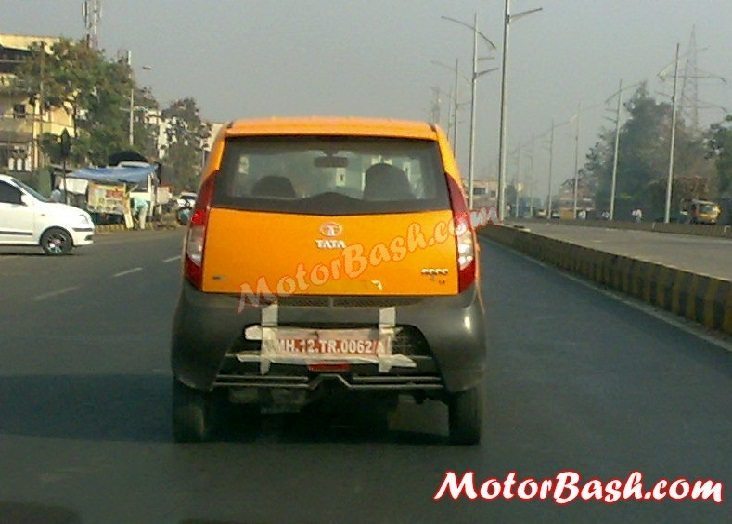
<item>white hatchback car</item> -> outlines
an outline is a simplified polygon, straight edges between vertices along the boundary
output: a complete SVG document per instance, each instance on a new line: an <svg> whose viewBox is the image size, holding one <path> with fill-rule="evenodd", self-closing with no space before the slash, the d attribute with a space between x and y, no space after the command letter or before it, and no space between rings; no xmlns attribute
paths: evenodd
<svg viewBox="0 0 732 524"><path fill-rule="evenodd" d="M6 175L0 175L0 245L40 245L46 254L53 255L67 254L75 247L92 244L95 227L89 214L83 210L64 204L51 202L31 188L14 178Z"/></svg>

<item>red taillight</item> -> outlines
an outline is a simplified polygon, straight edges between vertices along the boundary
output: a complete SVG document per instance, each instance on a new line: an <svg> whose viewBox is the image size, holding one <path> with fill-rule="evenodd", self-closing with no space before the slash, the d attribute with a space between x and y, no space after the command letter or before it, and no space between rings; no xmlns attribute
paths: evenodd
<svg viewBox="0 0 732 524"><path fill-rule="evenodd" d="M458 292L462 292L475 282L477 275L476 253L475 246L475 234L470 219L470 215L465 198L456 181L451 176L447 175L450 200L454 218L456 245L456 252L458 272Z"/></svg>
<svg viewBox="0 0 732 524"><path fill-rule="evenodd" d="M317 364L308 364L308 371L312 372L323 373L346 373L351 371L351 364L347 363L321 363Z"/></svg>
<svg viewBox="0 0 732 524"><path fill-rule="evenodd" d="M194 210L189 222L186 240L185 255L185 263L184 274L186 279L198 289L202 288L203 267L204 249L207 223L214 190L214 182L216 173L213 173L201 184Z"/></svg>

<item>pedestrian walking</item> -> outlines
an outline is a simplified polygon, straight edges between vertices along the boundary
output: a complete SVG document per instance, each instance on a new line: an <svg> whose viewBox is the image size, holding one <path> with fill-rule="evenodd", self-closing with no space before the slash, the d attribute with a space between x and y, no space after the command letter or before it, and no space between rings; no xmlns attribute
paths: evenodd
<svg viewBox="0 0 732 524"><path fill-rule="evenodd" d="M146 229L146 222L149 206L148 201L142 198L136 197L133 199L134 207L134 214L137 219L137 229L142 230Z"/></svg>

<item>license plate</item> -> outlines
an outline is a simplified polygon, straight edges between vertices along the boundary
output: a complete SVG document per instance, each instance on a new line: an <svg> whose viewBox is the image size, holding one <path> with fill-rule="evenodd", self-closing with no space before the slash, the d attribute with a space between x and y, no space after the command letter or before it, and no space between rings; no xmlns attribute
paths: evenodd
<svg viewBox="0 0 732 524"><path fill-rule="evenodd" d="M276 353L283 355L301 355L330 357L367 356L377 356L380 352L380 346L378 334L378 330L370 329L336 330L315 330L278 328L276 342Z"/></svg>

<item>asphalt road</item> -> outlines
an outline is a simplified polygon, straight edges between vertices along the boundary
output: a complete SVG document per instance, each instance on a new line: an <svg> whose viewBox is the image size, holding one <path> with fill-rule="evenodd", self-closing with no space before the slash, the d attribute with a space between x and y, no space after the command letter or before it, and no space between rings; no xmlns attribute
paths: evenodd
<svg viewBox="0 0 732 524"><path fill-rule="evenodd" d="M259 428L235 427L222 442L203 445L173 445L169 434L170 398L168 351L171 316L179 286L180 232L112 235L101 238L99 244L67 258L0 254L0 522L178 523L383 522L596 522L721 522L730 516L729 488L732 476L732 356L722 349L496 245L484 244L483 270L490 334L490 370L487 382L486 433L482 447L464 448L446 446L446 409L440 404L402 404L388 433L365 432L357 420L296 416L267 418ZM549 502L432 502L444 472L474 470L480 479L516 471L520 477L544 478L569 468L591 478L624 477L636 469L649 478L712 478L726 482L725 504L683 502L602 504L581 502L562 507Z"/></svg>
<svg viewBox="0 0 732 524"><path fill-rule="evenodd" d="M558 224L549 224L539 221L522 223L534 233L608 252L672 266L681 269L732 280L732 240L722 238L616 229Z"/></svg>

